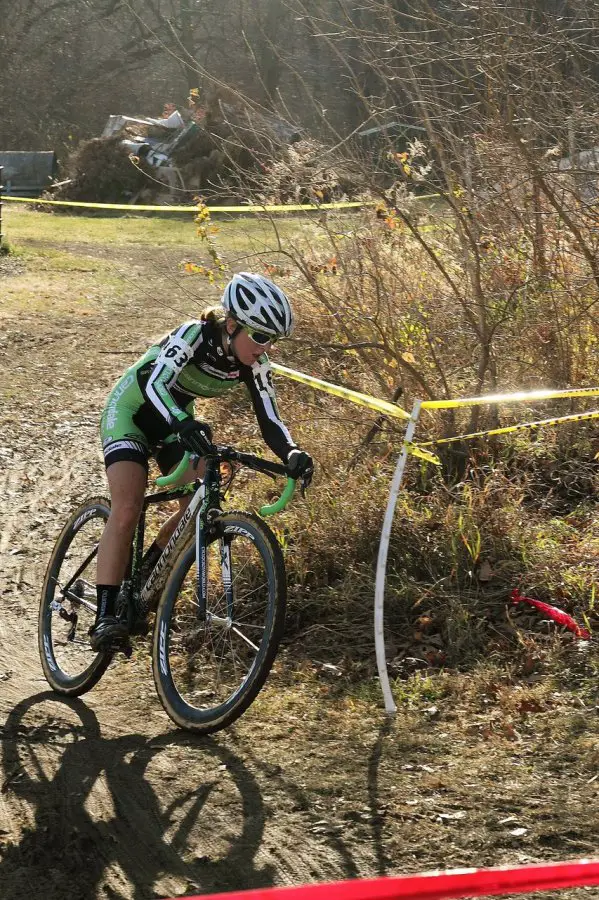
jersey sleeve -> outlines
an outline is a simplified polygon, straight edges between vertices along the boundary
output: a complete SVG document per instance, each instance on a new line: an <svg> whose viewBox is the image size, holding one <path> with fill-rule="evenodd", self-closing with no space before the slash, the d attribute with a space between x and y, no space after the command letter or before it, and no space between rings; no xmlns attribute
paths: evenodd
<svg viewBox="0 0 599 900"><path fill-rule="evenodd" d="M267 355L263 354L258 361L251 366L243 367L241 371L242 378L248 388L252 402L263 438L272 451L285 462L289 453L296 445L279 415L273 383L272 371Z"/></svg>
<svg viewBox="0 0 599 900"><path fill-rule="evenodd" d="M179 407L173 398L171 392L185 366L193 360L195 354L203 340L203 323L195 322L187 322L169 336L163 344L160 353L155 362L146 386L146 394L149 400L164 419L170 424L174 421L188 418L188 413Z"/></svg>

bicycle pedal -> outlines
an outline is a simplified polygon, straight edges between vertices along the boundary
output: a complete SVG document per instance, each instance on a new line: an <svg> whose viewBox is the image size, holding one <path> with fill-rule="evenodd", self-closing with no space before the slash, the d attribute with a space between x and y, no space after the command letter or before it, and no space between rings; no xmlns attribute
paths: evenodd
<svg viewBox="0 0 599 900"><path fill-rule="evenodd" d="M128 638L114 639L112 641L108 642L101 648L103 652L107 652L112 654L123 653L126 658L130 658L133 650L131 643Z"/></svg>

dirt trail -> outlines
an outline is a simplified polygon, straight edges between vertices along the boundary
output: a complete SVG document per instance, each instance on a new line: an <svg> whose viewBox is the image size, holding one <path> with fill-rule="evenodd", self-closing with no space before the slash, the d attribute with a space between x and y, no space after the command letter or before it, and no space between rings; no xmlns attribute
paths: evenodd
<svg viewBox="0 0 599 900"><path fill-rule="evenodd" d="M50 900L149 899L153 898L468 865L488 865L591 855L599 837L594 811L597 725L587 719L583 735L576 708L568 720L569 758L553 734L551 708L519 723L517 740L500 734L492 749L483 734L482 715L464 723L453 702L431 707L431 699L404 711L393 724L387 724L376 705L347 699L307 664L301 676L282 659L259 700L233 729L209 739L196 739L174 729L155 697L147 652L142 644L130 661L115 661L97 688L80 700L67 701L49 693L39 665L36 636L37 610L45 566L55 538L72 504L87 493L106 493L97 432L98 415L111 383L144 341L139 337L174 324L164 309L152 317L122 292L91 293L81 308L69 307L68 289L49 286L54 298L44 311L13 300L27 275L19 265L6 268L0 283L1 459L0 500L0 896L5 900L37 896Z"/></svg>
<svg viewBox="0 0 599 900"><path fill-rule="evenodd" d="M261 753L261 742L270 743L269 728L262 739L260 715L252 713L240 728L212 739L195 739L174 729L154 695L149 656L143 646L130 661L115 661L99 686L82 700L66 701L49 692L41 672L36 645L37 604L46 563L60 525L75 500L89 493L106 492L97 434L97 418L110 384L129 359L104 352L104 348L137 347L148 326L140 312L117 297L80 317L56 309L50 314L11 310L0 319L0 367L12 375L4 387L0 449L3 471L0 492L0 599L0 715L2 746L0 809L0 895L6 900L29 894L64 900L99 897L148 898L370 874L377 863L372 847L349 848L335 831L316 824L322 816L302 790L299 775L287 780L280 765ZM23 275L15 268L4 277L2 286Z"/></svg>

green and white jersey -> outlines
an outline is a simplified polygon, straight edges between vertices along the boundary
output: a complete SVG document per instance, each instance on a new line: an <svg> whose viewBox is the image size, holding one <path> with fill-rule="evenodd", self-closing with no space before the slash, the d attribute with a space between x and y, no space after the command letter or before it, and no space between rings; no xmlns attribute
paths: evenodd
<svg viewBox="0 0 599 900"><path fill-rule="evenodd" d="M111 393L102 420L102 433L104 446L120 441L145 439L151 447L172 434L172 421L188 418L193 412L193 399L217 397L242 383L247 387L264 440L276 455L286 462L289 451L296 446L289 432L279 416L268 357L265 353L251 366L243 366L233 357L227 356L223 348L221 328L206 321L189 321L164 337L159 344L152 346L122 377Z"/></svg>

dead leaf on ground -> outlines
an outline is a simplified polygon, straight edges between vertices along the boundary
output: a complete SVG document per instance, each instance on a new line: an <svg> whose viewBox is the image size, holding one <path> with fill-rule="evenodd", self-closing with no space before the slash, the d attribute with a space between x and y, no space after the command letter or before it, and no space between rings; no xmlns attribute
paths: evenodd
<svg viewBox="0 0 599 900"><path fill-rule="evenodd" d="M485 559L481 564L479 569L478 576L479 581L484 583L490 581L494 576L494 572L489 561Z"/></svg>

